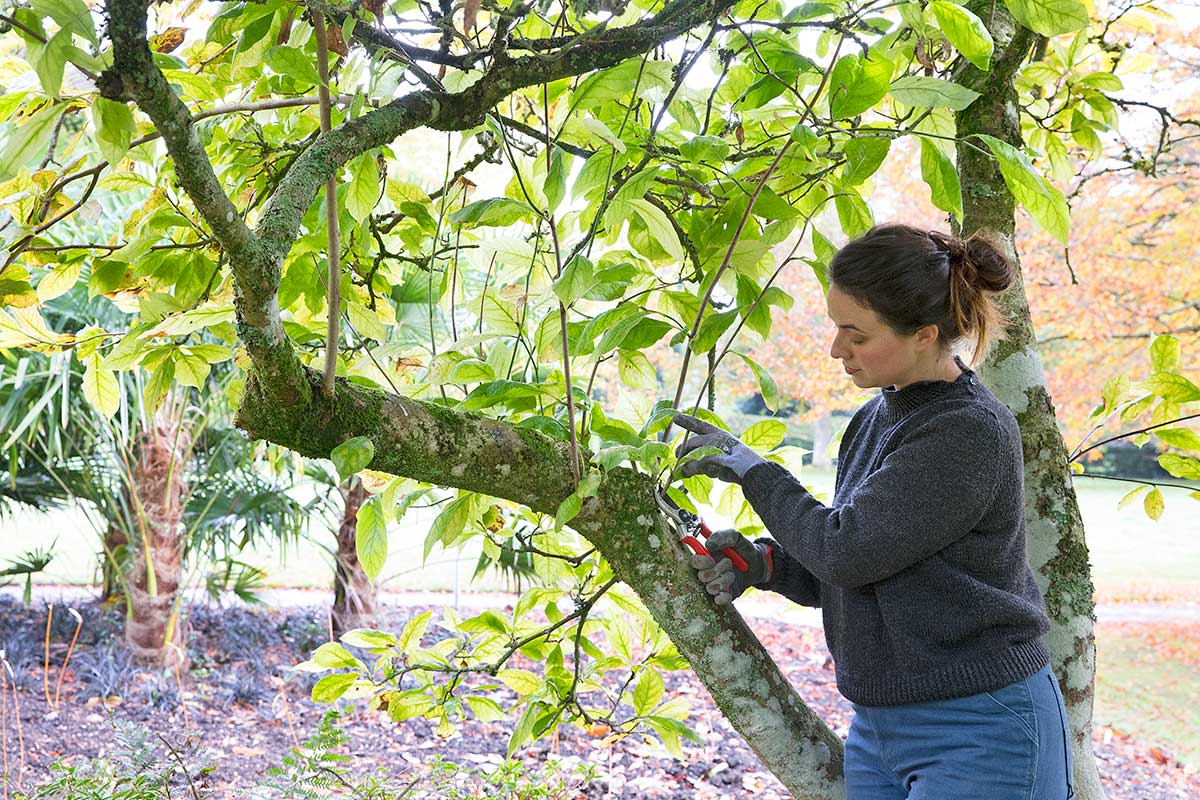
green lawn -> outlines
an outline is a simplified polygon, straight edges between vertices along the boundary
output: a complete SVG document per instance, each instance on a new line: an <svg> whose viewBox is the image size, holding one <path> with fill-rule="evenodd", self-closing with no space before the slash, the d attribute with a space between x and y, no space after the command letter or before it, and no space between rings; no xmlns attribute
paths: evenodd
<svg viewBox="0 0 1200 800"><path fill-rule="evenodd" d="M1168 490L1166 512L1158 523L1146 517L1138 502L1118 511L1117 503L1130 486L1114 482L1081 479L1076 482L1085 525L1099 602L1146 600L1168 601L1200 601L1200 526L1197 522L1197 503L1180 490ZM97 539L84 513L67 510L44 515L21 513L0 520L0 561L34 547L55 543L55 559L41 580L57 583L92 584L96 571ZM427 564L420 563L424 538L437 509L415 509L392 531L390 556L382 578L387 590L448 590L454 587L456 570L460 586L465 589L478 556L478 544L457 554L435 550ZM330 584L333 562L317 542L332 545L332 534L317 530L312 539L287 548L265 547L252 549L242 557L267 571L272 585L322 588ZM830 470L809 470L801 477L817 493L831 493L833 476ZM475 587L489 590L503 588L503 582L487 576Z"/></svg>

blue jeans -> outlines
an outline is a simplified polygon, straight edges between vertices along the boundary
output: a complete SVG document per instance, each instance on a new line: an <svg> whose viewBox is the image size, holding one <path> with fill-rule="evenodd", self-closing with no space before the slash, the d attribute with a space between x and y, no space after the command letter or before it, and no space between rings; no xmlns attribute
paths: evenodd
<svg viewBox="0 0 1200 800"><path fill-rule="evenodd" d="M1065 708L1055 676L1048 667L1031 676L1000 689L971 696L892 707L869 707L854 705L855 713L846 744L845 773L848 800L1069 800L1074 797L1071 758Z"/></svg>

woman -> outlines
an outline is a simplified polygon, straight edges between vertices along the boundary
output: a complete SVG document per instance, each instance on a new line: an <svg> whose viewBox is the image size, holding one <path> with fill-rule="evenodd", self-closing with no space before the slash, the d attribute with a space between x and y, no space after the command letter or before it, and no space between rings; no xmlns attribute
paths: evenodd
<svg viewBox="0 0 1200 800"><path fill-rule="evenodd" d="M728 603L752 585L821 609L838 687L856 711L846 744L845 773L849 800L1062 800L1073 796L1065 710L1042 637L1050 625L1026 556L1022 446L1016 419L952 350L963 339L973 345L974 364L1002 325L991 294L1005 290L1013 278L1010 264L994 246L978 237L965 240L895 224L876 227L841 248L832 261L826 307L837 329L830 351L858 387L883 389L853 415L841 443L832 506L821 505L782 466L765 460L725 431L684 414L675 421L693 434L678 449L680 457L704 445L721 451L682 464L681 475L704 474L738 484L772 536L751 542L735 531L718 531L707 542L713 554L732 546L751 566L742 574L725 558L693 557L693 564L718 603Z"/></svg>

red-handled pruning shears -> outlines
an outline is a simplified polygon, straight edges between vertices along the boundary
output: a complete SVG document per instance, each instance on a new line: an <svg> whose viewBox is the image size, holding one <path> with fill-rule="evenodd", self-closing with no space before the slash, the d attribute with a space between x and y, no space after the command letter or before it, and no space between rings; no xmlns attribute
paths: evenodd
<svg viewBox="0 0 1200 800"><path fill-rule="evenodd" d="M655 493L657 503L660 509L673 523L678 530L681 542L687 546L697 555L711 556L701 539L706 539L712 532L699 516L677 505L668 495L665 487L660 486ZM732 548L725 548L722 552L739 572L746 572L749 568L745 560Z"/></svg>

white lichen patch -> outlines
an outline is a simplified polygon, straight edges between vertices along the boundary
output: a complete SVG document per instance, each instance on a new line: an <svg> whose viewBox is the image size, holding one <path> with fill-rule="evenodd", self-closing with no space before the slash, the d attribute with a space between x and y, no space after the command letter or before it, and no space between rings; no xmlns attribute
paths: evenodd
<svg viewBox="0 0 1200 800"><path fill-rule="evenodd" d="M661 545L660 539L654 534L650 534L647 538L649 545L654 549L659 549Z"/></svg>
<svg viewBox="0 0 1200 800"><path fill-rule="evenodd" d="M500 476L506 479L511 471L511 465L506 463L502 463L497 466L497 470Z"/></svg>
<svg viewBox="0 0 1200 800"><path fill-rule="evenodd" d="M451 468L450 472L453 477L458 478L462 477L465 473L466 469L466 465L461 463L455 465Z"/></svg>
<svg viewBox="0 0 1200 800"><path fill-rule="evenodd" d="M651 517L641 513L636 519L637 524L641 527L648 527L646 528L654 527L654 519Z"/></svg>
<svg viewBox="0 0 1200 800"><path fill-rule="evenodd" d="M997 366L988 370L986 377L993 393L1012 410L1014 414L1020 414L1028 410L1029 400L1028 390L1045 387L1045 378L1040 358L1035 351L1024 350L1012 354Z"/></svg>

